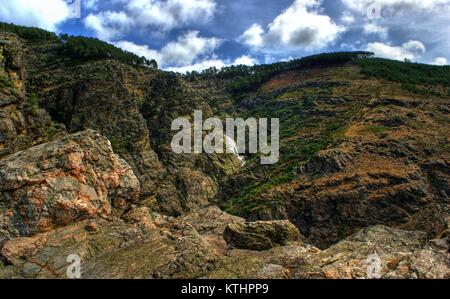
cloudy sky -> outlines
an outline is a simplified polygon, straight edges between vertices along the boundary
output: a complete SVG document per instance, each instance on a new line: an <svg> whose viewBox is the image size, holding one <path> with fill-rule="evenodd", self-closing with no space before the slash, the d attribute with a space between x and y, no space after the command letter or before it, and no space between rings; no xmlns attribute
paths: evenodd
<svg viewBox="0 0 450 299"><path fill-rule="evenodd" d="M322 52L354 50L370 50L382 57L402 60L406 58L413 61L436 64L448 64L450 60L450 0L112 0L108 1L92 0L81 0L81 12L79 16L72 11L74 0L1 0L0 21L39 27L58 32L96 37L114 44L122 48L148 58L157 60L161 68L176 71L200 70L213 66L219 67L234 64L270 63Z"/></svg>

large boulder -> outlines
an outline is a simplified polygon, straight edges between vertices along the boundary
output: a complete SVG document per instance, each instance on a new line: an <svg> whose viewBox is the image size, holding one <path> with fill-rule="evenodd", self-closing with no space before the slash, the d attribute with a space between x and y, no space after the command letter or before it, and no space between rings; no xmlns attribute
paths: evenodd
<svg viewBox="0 0 450 299"><path fill-rule="evenodd" d="M287 245L288 243L298 241L302 238L298 229L293 224L286 220L282 221L263 221L244 223L237 223L228 225L224 232L224 237L229 246L236 248L263 251L279 246Z"/></svg>
<svg viewBox="0 0 450 299"><path fill-rule="evenodd" d="M132 203L139 201L140 185L130 166L113 152L109 140L90 130L67 136L52 142L36 146L9 156L0 161L0 228L6 231L12 236L28 236L47 231L57 226L63 226L85 218L107 217L112 214L120 214L130 207Z"/></svg>

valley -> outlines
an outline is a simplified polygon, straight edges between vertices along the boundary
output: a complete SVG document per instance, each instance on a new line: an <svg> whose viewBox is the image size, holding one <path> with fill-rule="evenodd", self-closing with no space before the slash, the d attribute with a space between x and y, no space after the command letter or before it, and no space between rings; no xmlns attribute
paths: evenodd
<svg viewBox="0 0 450 299"><path fill-rule="evenodd" d="M73 39L71 48L66 40L44 30L30 38L26 28L2 27L0 34L0 278L66 278L67 256L75 254L81 257L81 278L366 278L366 258L375 252L382 258L382 278L449 278L450 184L450 66L434 66L376 58L369 52L328 53L268 65L227 67L182 75L157 69L155 62L139 60L117 49L111 50L118 57L84 56L74 50L82 38ZM269 118L279 119L279 162L267 165L260 164L261 154L250 152L242 153L245 163L234 153L175 153L172 149L172 121L180 117L194 121L196 111L201 111L204 119Z"/></svg>

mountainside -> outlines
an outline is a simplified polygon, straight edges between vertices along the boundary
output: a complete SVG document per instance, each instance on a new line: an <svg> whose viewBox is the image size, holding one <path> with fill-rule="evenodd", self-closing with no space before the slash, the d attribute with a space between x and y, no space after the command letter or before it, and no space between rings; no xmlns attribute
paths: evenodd
<svg viewBox="0 0 450 299"><path fill-rule="evenodd" d="M364 52L323 54L277 64L250 67L238 66L183 75L158 70L155 63L97 41L57 35L36 29L2 25L0 33L0 278L66 278L67 257L74 254L82 259L82 278L366 278L367 258L375 252L381 257L383 278L449 278L450 182L450 68L372 58L372 54ZM280 118L280 161L273 165L260 165L258 154L247 153L245 166L234 154L174 154L171 148L171 122L180 116L192 119L194 110L201 110L204 117Z"/></svg>

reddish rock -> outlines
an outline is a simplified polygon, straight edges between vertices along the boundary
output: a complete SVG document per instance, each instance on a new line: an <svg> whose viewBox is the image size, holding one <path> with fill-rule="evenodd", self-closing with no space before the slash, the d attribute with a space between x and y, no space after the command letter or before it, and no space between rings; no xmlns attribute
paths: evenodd
<svg viewBox="0 0 450 299"><path fill-rule="evenodd" d="M98 226L96 222L94 221L90 221L85 227L86 230L90 232L94 232L98 230Z"/></svg>
<svg viewBox="0 0 450 299"><path fill-rule="evenodd" d="M30 148L10 156L0 161L0 201L7 204L0 206L0 225L12 236L30 236L40 232L45 232L57 226L64 226L79 220L89 218L106 217L114 213L120 213L139 200L140 185L130 166L112 151L109 141L94 131L89 130L64 137L55 141ZM114 212L117 203L120 211Z"/></svg>

